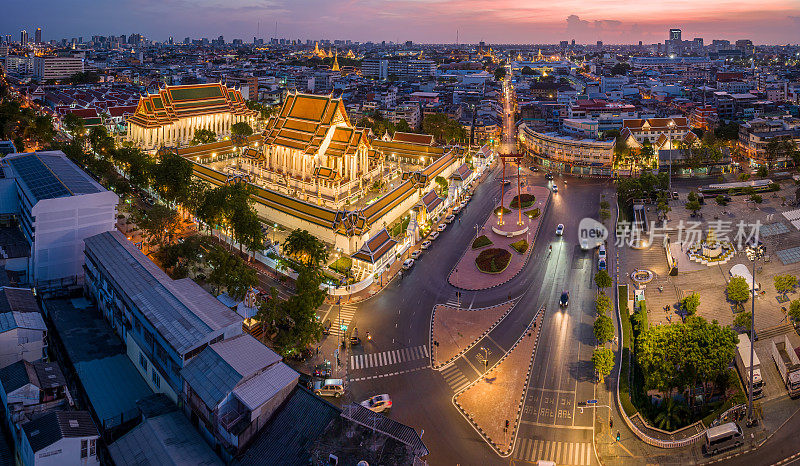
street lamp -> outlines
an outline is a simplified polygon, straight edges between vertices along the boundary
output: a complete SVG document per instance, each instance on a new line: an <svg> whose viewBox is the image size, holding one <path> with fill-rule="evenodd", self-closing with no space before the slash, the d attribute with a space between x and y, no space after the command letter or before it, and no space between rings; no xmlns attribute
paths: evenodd
<svg viewBox="0 0 800 466"><path fill-rule="evenodd" d="M758 240L757 233L752 244L747 247L747 256L751 259L752 263L751 304L751 325L750 334L751 342L750 346L751 350L749 363L750 367L748 401L748 413L747 422L748 426L754 425L753 412L753 396L754 374L754 367L753 363L754 357L754 346L755 338L754 321L755 307L756 261L764 256L765 248Z"/></svg>

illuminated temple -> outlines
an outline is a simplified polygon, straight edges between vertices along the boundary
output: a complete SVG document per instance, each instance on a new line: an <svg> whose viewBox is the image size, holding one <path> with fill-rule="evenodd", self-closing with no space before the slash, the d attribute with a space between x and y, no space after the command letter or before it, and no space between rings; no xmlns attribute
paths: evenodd
<svg viewBox="0 0 800 466"><path fill-rule="evenodd" d="M153 149L163 146L176 146L188 144L193 138L196 130L206 129L216 133L218 137L230 134L232 125L241 122L246 122L254 127L256 119L256 112L247 108L240 92L219 83L192 85L166 86L157 93L141 97L135 114L128 118L127 140L145 149Z"/></svg>
<svg viewBox="0 0 800 466"><path fill-rule="evenodd" d="M352 126L347 116L343 102L339 99L323 96L294 93L288 95L279 113L267 122L263 144L259 151L253 151L249 161L257 170L260 184L294 195L301 199L338 207L344 205L348 198L359 195L366 185L381 176L383 166L382 157L373 149L363 131Z"/></svg>

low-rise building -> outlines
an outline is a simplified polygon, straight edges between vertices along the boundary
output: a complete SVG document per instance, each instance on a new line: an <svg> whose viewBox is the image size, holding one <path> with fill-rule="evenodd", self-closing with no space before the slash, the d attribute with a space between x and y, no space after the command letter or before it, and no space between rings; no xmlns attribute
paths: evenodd
<svg viewBox="0 0 800 466"><path fill-rule="evenodd" d="M71 77L78 73L84 72L84 59L80 57L68 57L46 56L44 57L35 57L33 63L33 69L34 75L42 81L63 79Z"/></svg>
<svg viewBox="0 0 800 466"><path fill-rule="evenodd" d="M569 118L574 119L591 119L598 122L598 131L604 131L612 129L619 129L625 119L633 119L639 116L635 105L619 102L610 102L600 99L590 99L588 100L576 100L569 108Z"/></svg>
<svg viewBox="0 0 800 466"><path fill-rule="evenodd" d="M85 411L52 411L22 425L23 436L21 434L17 452L17 458L24 466L43 466L47 465L60 466L68 464L93 465L100 464L97 454L97 445L99 438L98 430L94 424L89 413Z"/></svg>
<svg viewBox="0 0 800 466"><path fill-rule="evenodd" d="M47 329L35 297L31 289L4 287L0 291L0 369L21 360L30 361L35 361L46 357L47 345L46 341Z"/></svg>
<svg viewBox="0 0 800 466"><path fill-rule="evenodd" d="M771 168L784 167L792 162L791 155L785 148L769 146L770 142L783 140L800 146L800 120L793 118L759 118L740 124L739 129L739 135L738 146L749 159L752 166L766 165Z"/></svg>
<svg viewBox="0 0 800 466"><path fill-rule="evenodd" d="M351 256L353 267L354 275L359 281L365 277L381 273L389 268L396 259L396 250L398 242L391 238L386 229L384 229L364 243L360 249L356 253Z"/></svg>
<svg viewBox="0 0 800 466"><path fill-rule="evenodd" d="M181 370L191 359L199 354L209 345L242 333L242 318L211 295L190 279L173 280L137 248L120 232L115 230L90 237L85 240L86 272L86 290L97 302L102 313L126 344L128 357L154 392L167 394L176 403L183 388Z"/></svg>
<svg viewBox="0 0 800 466"><path fill-rule="evenodd" d="M531 129L525 123L519 126L518 137L520 144L528 154L532 156L536 164L543 166L554 171L579 175L589 175L610 176L612 173L614 140L602 141L594 139L579 138L554 132L542 132Z"/></svg>
<svg viewBox="0 0 800 466"><path fill-rule="evenodd" d="M181 397L188 415L199 420L199 428L206 437L212 439L212 445L221 447L229 456L235 456L242 451L286 399L297 384L299 374L282 362L281 357L247 333L209 345L197 356L187 363L181 371L184 382Z"/></svg>
<svg viewBox="0 0 800 466"><path fill-rule="evenodd" d="M671 117L667 118L635 119L626 119L623 123L623 128L620 135L630 147L639 147L646 142L655 145L662 136L671 141L676 140L682 140L686 134L691 131L688 121L685 117Z"/></svg>

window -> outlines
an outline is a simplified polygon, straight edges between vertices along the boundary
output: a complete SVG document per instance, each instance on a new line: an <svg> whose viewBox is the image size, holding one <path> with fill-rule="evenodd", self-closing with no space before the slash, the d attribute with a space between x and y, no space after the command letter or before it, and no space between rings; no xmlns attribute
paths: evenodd
<svg viewBox="0 0 800 466"><path fill-rule="evenodd" d="M160 377L157 371L154 370L152 373L152 381L156 388L160 388Z"/></svg>
<svg viewBox="0 0 800 466"><path fill-rule="evenodd" d="M81 458L87 458L87 448L88 442L86 439L82 439L84 440L81 440Z"/></svg>
<svg viewBox="0 0 800 466"><path fill-rule="evenodd" d="M96 439L91 439L90 442L90 447L89 456L95 456L96 454Z"/></svg>
<svg viewBox="0 0 800 466"><path fill-rule="evenodd" d="M147 360L142 353L140 353L139 358L139 363L143 370L146 372L148 368L148 362Z"/></svg>

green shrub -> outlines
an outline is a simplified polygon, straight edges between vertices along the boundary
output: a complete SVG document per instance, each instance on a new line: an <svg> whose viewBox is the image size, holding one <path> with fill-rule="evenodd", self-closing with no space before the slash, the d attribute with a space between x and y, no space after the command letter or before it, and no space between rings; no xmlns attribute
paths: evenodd
<svg viewBox="0 0 800 466"><path fill-rule="evenodd" d="M541 213L539 208L535 208L524 212L525 215L532 219L537 218L540 214Z"/></svg>
<svg viewBox="0 0 800 466"><path fill-rule="evenodd" d="M515 249L518 253L523 254L526 252L529 246L527 241L524 239L522 239L518 241L511 244L511 247Z"/></svg>
<svg viewBox="0 0 800 466"><path fill-rule="evenodd" d="M495 216L500 215L502 212L502 215L504 215L511 212L510 210L502 206L499 206L493 210Z"/></svg>
<svg viewBox="0 0 800 466"><path fill-rule="evenodd" d="M509 263L511 258L511 254L507 249L491 248L481 252L475 260L477 266L480 271L486 273L500 273L505 270Z"/></svg>
<svg viewBox="0 0 800 466"><path fill-rule="evenodd" d="M488 246L494 243L485 235L482 235L478 237L472 242L472 249L477 249Z"/></svg>

